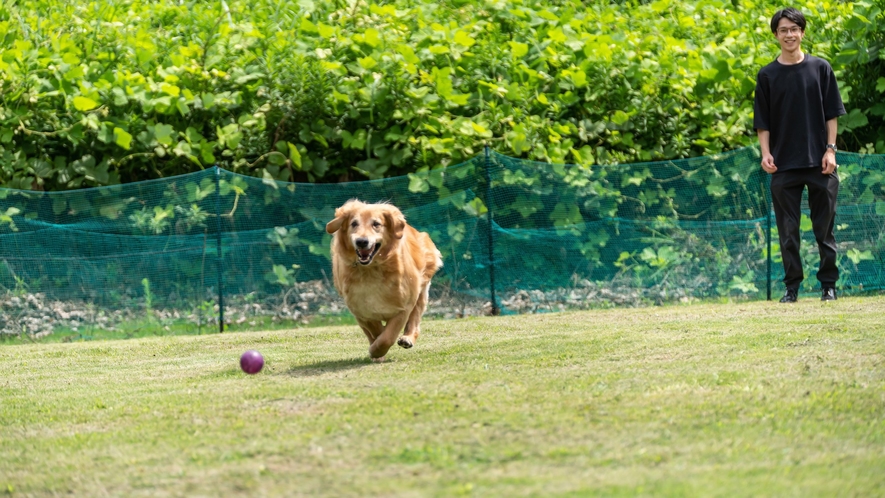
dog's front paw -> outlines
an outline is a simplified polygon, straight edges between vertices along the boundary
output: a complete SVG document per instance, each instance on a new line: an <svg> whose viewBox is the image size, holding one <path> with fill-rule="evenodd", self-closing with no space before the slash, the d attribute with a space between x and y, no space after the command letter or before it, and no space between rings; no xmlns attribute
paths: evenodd
<svg viewBox="0 0 885 498"><path fill-rule="evenodd" d="M414 345L411 339L407 337L403 336L398 339L397 343L399 346L403 348L408 349L412 348Z"/></svg>
<svg viewBox="0 0 885 498"><path fill-rule="evenodd" d="M377 363L382 363L385 361L386 357L387 356L381 356L383 357L375 358L371 358L372 362Z"/></svg>

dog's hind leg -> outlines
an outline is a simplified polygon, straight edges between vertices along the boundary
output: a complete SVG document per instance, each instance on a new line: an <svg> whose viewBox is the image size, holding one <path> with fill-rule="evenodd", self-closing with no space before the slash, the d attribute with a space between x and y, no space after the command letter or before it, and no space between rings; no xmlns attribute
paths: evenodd
<svg viewBox="0 0 885 498"><path fill-rule="evenodd" d="M426 309L429 297L429 281L419 296L415 306L412 310L407 321L404 332L397 342L398 345L407 349L411 348L416 344L420 331L420 324L423 314Z"/></svg>
<svg viewBox="0 0 885 498"><path fill-rule="evenodd" d="M357 319L359 325L367 337L370 344L372 344L376 339L382 333L383 329L383 325L381 321L363 320Z"/></svg>

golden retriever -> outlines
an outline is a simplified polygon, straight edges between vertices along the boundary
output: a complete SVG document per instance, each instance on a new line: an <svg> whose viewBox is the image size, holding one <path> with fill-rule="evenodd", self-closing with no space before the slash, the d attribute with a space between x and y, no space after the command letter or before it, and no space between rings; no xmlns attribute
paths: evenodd
<svg viewBox="0 0 885 498"><path fill-rule="evenodd" d="M334 285L369 340L369 353L373 361L381 362L394 342L406 349L415 346L418 337L420 322L427 305L429 289L432 277L443 265L441 255L429 235L408 225L402 212L393 205L384 203L369 204L356 200L350 200L336 210L334 219L326 225L326 231L332 235L331 254ZM404 328L403 336L396 339Z"/></svg>

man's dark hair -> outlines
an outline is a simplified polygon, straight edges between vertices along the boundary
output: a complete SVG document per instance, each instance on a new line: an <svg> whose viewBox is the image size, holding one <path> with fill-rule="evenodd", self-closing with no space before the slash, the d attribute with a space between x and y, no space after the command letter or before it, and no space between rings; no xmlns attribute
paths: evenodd
<svg viewBox="0 0 885 498"><path fill-rule="evenodd" d="M786 18L788 19L800 27L800 28L804 33L806 26L806 20L804 14L800 11L791 7L790 7L777 11L771 19L771 32L776 34L779 23L782 18Z"/></svg>

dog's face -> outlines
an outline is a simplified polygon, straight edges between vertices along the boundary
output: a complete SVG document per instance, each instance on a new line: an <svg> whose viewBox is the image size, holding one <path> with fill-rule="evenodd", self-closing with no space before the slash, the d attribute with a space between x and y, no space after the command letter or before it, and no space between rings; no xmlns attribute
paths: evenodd
<svg viewBox="0 0 885 498"><path fill-rule="evenodd" d="M368 204L352 199L336 210L335 218L327 224L326 231L331 234L337 233L337 243L342 244L342 254L346 254L352 250L355 254L358 262L362 265L369 265L380 251L402 238L406 222L402 213L396 207L386 204Z"/></svg>

